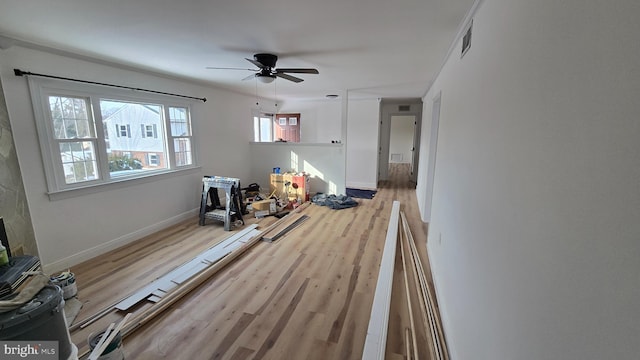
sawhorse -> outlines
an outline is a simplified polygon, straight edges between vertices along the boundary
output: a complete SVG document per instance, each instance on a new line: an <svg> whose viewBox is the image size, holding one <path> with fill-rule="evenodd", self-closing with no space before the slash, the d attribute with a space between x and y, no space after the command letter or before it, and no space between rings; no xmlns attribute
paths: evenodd
<svg viewBox="0 0 640 360"><path fill-rule="evenodd" d="M242 216L242 206L240 202L240 183L239 179L235 178L215 176L206 176L202 178L203 183L203 187L200 210L199 223L201 226L205 225L205 219L212 219L224 222L224 227L225 231L230 231L232 223L245 225ZM226 197L226 203L224 207L222 206L219 198L217 189L224 189Z"/></svg>

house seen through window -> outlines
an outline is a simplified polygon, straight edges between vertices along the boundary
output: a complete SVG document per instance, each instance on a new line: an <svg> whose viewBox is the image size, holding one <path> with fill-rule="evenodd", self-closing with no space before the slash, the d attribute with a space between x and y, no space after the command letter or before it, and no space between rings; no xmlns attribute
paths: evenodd
<svg viewBox="0 0 640 360"><path fill-rule="evenodd" d="M38 123L41 146L46 164L45 171L50 192L95 184L99 184L158 173L194 165L192 132L189 107L168 103L164 97L149 101L136 101L127 96L127 100L121 99L111 93L102 97L99 90L84 92L87 87L79 88L54 82L59 88L41 85L36 79L30 83Z"/></svg>
<svg viewBox="0 0 640 360"><path fill-rule="evenodd" d="M159 137L154 137L153 128L162 127L163 121L163 108L161 104L150 104L101 99L100 104L102 122L105 129L112 128L113 124L120 128L120 136L110 140L106 148L108 159L110 176L115 177L129 175L133 172L143 172L149 170L155 170L159 168L167 168L165 148L165 139L162 133ZM154 160L152 164L150 154L154 154Z"/></svg>

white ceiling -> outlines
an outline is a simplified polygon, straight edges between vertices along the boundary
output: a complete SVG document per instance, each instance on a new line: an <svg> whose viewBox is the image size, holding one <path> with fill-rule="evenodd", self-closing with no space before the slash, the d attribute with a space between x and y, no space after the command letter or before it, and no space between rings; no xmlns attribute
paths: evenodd
<svg viewBox="0 0 640 360"><path fill-rule="evenodd" d="M306 80L297 84L281 79L274 84L258 84L258 91L276 91L279 99L297 99L320 98L327 94L349 92L372 97L422 97L440 68L466 14L474 0L259 0L122 0L100 1L76 0L0 0L0 36L112 62L209 83L213 85L253 95L256 91L256 80L242 81L251 71L211 70L206 66L222 67L255 68L243 58L252 58L254 53L269 52L279 56L277 67L309 67L319 69L319 75L293 74ZM74 74L55 74L68 77Z"/></svg>

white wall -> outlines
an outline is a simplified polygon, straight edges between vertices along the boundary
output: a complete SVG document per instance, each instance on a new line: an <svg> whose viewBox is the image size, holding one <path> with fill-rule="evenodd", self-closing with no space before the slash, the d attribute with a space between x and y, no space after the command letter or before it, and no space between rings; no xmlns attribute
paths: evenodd
<svg viewBox="0 0 640 360"><path fill-rule="evenodd" d="M252 137L251 108L256 99L227 92L169 79L14 46L0 52L0 73L22 174L41 260L47 272L61 270L169 225L184 218L193 217L199 205L202 175L216 175L249 178L247 162L249 151L247 144ZM207 103L193 100L192 107L193 126L201 168L171 176L156 177L153 182L138 182L88 195L53 201L49 200L32 108L26 78L13 76L13 68L34 72L185 94L208 98Z"/></svg>
<svg viewBox="0 0 640 360"><path fill-rule="evenodd" d="M392 163L411 163L412 152L415 122L416 121L415 116L391 116L391 123L390 139L389 162Z"/></svg>
<svg viewBox="0 0 640 360"><path fill-rule="evenodd" d="M427 244L452 359L637 359L640 352L640 260L640 120L640 75L638 69L640 22L640 7L636 0L621 0L614 2L567 0L563 1L485 0L474 17L471 50L461 60L459 43L425 98L425 121L430 117L431 99L442 90L442 99L432 217ZM421 169L428 157L422 144ZM427 120L422 138L429 139ZM424 192L424 177L417 186Z"/></svg>
<svg viewBox="0 0 640 360"><path fill-rule="evenodd" d="M329 194L345 194L345 184L344 153L343 144L320 144L298 143L250 143L250 152L249 163L251 171L250 180L242 186L255 182L265 189L269 190L270 176L274 167L280 167L282 173L290 171L297 173L303 171L310 175L309 188L311 196L318 192Z"/></svg>
<svg viewBox="0 0 640 360"><path fill-rule="evenodd" d="M369 100L348 100L346 146L347 146L346 159L346 187L365 189L376 189L377 185L378 136L380 113L379 101L375 99Z"/></svg>
<svg viewBox="0 0 640 360"><path fill-rule="evenodd" d="M278 110L279 113L301 113L301 137L300 142L305 143L331 143L331 141L342 140L342 132L341 128L342 118L342 102L340 98L331 100L290 100L283 103Z"/></svg>

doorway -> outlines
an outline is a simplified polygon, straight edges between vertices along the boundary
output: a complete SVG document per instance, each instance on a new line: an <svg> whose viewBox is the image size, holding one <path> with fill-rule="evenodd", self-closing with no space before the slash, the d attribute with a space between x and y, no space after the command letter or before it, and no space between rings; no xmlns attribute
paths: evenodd
<svg viewBox="0 0 640 360"><path fill-rule="evenodd" d="M274 122L274 141L300 142L300 113L294 114L276 114Z"/></svg>
<svg viewBox="0 0 640 360"><path fill-rule="evenodd" d="M378 163L378 181L401 180L406 180L415 188L417 181L417 169L419 152L420 132L422 105L421 99L382 99L381 104Z"/></svg>

